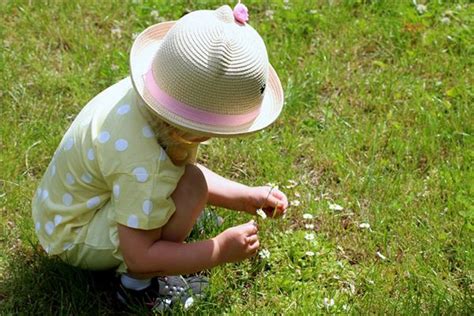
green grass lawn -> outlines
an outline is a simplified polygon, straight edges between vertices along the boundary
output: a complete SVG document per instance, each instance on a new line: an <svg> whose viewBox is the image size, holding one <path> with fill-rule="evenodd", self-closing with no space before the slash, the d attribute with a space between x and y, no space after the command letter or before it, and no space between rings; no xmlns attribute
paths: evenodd
<svg viewBox="0 0 474 316"><path fill-rule="evenodd" d="M286 100L282 116L270 129L245 138L213 141L201 150L200 161L218 173L248 184L274 183L286 192L292 204L285 219L261 222L261 245L271 253L269 258L222 266L210 271L211 285L209 297L190 308L193 314L319 314L323 313L376 314L474 314L474 146L473 75L474 49L474 5L467 1L425 1L426 11L409 0L340 0L314 1L245 1L250 11L250 22L260 33L267 44L270 59L282 79ZM0 236L0 314L116 314L119 310L112 300L112 275L83 272L46 257L39 246L30 217L30 201L60 139L82 106L98 92L128 75L128 54L133 38L147 26L160 21L176 19L192 10L217 8L222 2L160 1L0 1L0 107L0 209L2 217ZM249 216L218 209L225 222L222 228L211 226L200 238L207 238L221 229L250 220ZM343 210L333 210L336 203Z"/></svg>

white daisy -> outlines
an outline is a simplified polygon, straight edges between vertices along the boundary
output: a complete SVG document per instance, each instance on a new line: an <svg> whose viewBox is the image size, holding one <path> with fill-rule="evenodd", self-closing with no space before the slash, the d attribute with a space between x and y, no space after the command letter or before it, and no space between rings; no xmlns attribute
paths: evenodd
<svg viewBox="0 0 474 316"><path fill-rule="evenodd" d="M368 223L361 223L360 225L359 223L359 228L366 229L370 229L370 224Z"/></svg>
<svg viewBox="0 0 474 316"><path fill-rule="evenodd" d="M306 214L303 214L303 218L306 219L313 219L313 215L308 213L304 213Z"/></svg>
<svg viewBox="0 0 474 316"><path fill-rule="evenodd" d="M333 203L329 203L329 209L335 211L342 211L344 208L340 205L334 203L333 205Z"/></svg>
<svg viewBox="0 0 474 316"><path fill-rule="evenodd" d="M309 241L310 241L314 240L315 236L313 233L306 233L304 238Z"/></svg>
<svg viewBox="0 0 474 316"><path fill-rule="evenodd" d="M270 251L266 249L262 249L259 253L259 256L263 259L269 259L270 257Z"/></svg>
<svg viewBox="0 0 474 316"><path fill-rule="evenodd" d="M330 307L334 306L335 302L334 304L334 300L333 298L329 299L328 298L324 298L323 302L325 307L329 308Z"/></svg>
<svg viewBox="0 0 474 316"><path fill-rule="evenodd" d="M257 215L259 215L262 219L266 219L267 217L266 213L261 209L259 209L256 211Z"/></svg>

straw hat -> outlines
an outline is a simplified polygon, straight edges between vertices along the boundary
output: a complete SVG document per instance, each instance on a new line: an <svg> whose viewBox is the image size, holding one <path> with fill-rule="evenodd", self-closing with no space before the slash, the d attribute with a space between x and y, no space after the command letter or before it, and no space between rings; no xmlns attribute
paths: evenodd
<svg viewBox="0 0 474 316"><path fill-rule="evenodd" d="M255 132L271 124L280 114L283 104L283 91L278 76L268 61L267 52L263 41L256 31L236 14L229 6L223 6L214 11L208 10L195 11L186 15L177 21L160 23L147 28L138 36L133 44L130 57L132 82L137 92L153 112L169 123L180 128L203 135L224 137Z"/></svg>

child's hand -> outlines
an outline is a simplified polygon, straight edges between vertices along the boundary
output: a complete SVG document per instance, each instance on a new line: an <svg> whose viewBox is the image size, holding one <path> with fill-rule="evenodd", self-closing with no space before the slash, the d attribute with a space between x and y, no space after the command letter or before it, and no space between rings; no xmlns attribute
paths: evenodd
<svg viewBox="0 0 474 316"><path fill-rule="evenodd" d="M268 217L274 218L279 217L284 214L288 206L288 200L285 194L276 188L272 188L269 186L262 186L258 187L251 187L249 190L249 204L246 208L250 214L255 214L256 210L260 208L266 213Z"/></svg>
<svg viewBox="0 0 474 316"><path fill-rule="evenodd" d="M259 246L258 234L258 229L253 220L245 224L229 228L217 236L216 239L219 246L219 256L222 262L228 263L241 261L255 255L257 253Z"/></svg>

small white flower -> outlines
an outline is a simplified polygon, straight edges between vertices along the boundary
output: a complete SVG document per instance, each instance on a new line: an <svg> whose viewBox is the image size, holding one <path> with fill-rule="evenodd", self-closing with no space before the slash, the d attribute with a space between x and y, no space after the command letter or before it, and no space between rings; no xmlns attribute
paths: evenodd
<svg viewBox="0 0 474 316"><path fill-rule="evenodd" d="M300 205L301 204L299 200L295 200L290 203L292 205L290 206L295 206L296 207Z"/></svg>
<svg viewBox="0 0 474 316"><path fill-rule="evenodd" d="M335 211L342 211L344 209L341 205L329 203L329 209Z"/></svg>
<svg viewBox="0 0 474 316"><path fill-rule="evenodd" d="M262 219L266 219L267 217L266 213L261 209L259 209L256 211L257 215L259 215Z"/></svg>
<svg viewBox="0 0 474 316"><path fill-rule="evenodd" d="M157 10L153 10L150 12L150 16L154 19L157 19L160 15L159 11Z"/></svg>
<svg viewBox="0 0 474 316"><path fill-rule="evenodd" d="M269 259L270 257L270 251L266 249L262 249L259 253L260 258L265 259Z"/></svg>
<svg viewBox="0 0 474 316"><path fill-rule="evenodd" d="M276 183L269 182L265 184L265 185L270 187L274 189L274 190L278 190L279 187L278 186Z"/></svg>
<svg viewBox="0 0 474 316"><path fill-rule="evenodd" d="M361 223L360 225L359 223L359 228L364 229L370 229L370 224L368 223Z"/></svg>
<svg viewBox="0 0 474 316"><path fill-rule="evenodd" d="M383 260L384 260L388 259L382 254L378 251L376 253L379 258Z"/></svg>
<svg viewBox="0 0 474 316"><path fill-rule="evenodd" d="M307 256L311 256L310 257L315 255L315 253L311 251L309 251L305 252L306 257Z"/></svg>
<svg viewBox="0 0 474 316"><path fill-rule="evenodd" d="M342 268L344 267L343 263L340 261L338 261L336 262L339 267Z"/></svg>
<svg viewBox="0 0 474 316"><path fill-rule="evenodd" d="M330 298L332 299L324 298L323 302L325 307L329 308L333 306L334 306L334 299Z"/></svg>
<svg viewBox="0 0 474 316"><path fill-rule="evenodd" d="M119 66L115 64L112 64L111 66L111 70L114 71L118 70L119 68Z"/></svg>
<svg viewBox="0 0 474 316"><path fill-rule="evenodd" d="M314 224L305 224L305 228L309 230L315 229L314 228Z"/></svg>
<svg viewBox="0 0 474 316"><path fill-rule="evenodd" d="M450 22L450 21L449 17L445 17L441 18L441 23L445 24L449 24Z"/></svg>
<svg viewBox="0 0 474 316"><path fill-rule="evenodd" d="M315 236L313 233L306 233L304 238L309 241L314 240Z"/></svg>
<svg viewBox="0 0 474 316"><path fill-rule="evenodd" d="M111 33L113 37L117 38L121 38L122 34L122 30L119 26L115 26L111 29Z"/></svg>
<svg viewBox="0 0 474 316"><path fill-rule="evenodd" d="M284 186L289 189L296 187L299 184L294 180L290 180L292 179L288 180L289 185Z"/></svg>
<svg viewBox="0 0 474 316"><path fill-rule="evenodd" d="M416 10L417 10L419 14L423 14L427 12L427 6L423 4L416 4Z"/></svg>
<svg viewBox="0 0 474 316"><path fill-rule="evenodd" d="M301 196L302 195L298 192L296 192L294 193L295 197L300 198Z"/></svg>
<svg viewBox="0 0 474 316"><path fill-rule="evenodd" d="M271 20L273 20L274 10L266 10L265 12L265 16L267 17Z"/></svg>
<svg viewBox="0 0 474 316"><path fill-rule="evenodd" d="M306 214L303 214L303 218L306 219L313 219L313 215L308 213L304 213Z"/></svg>

